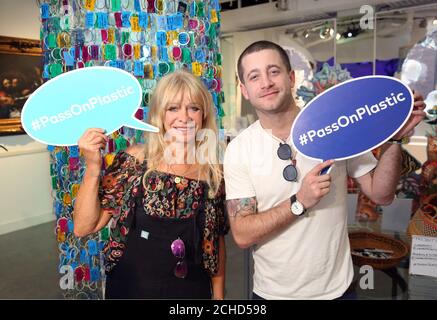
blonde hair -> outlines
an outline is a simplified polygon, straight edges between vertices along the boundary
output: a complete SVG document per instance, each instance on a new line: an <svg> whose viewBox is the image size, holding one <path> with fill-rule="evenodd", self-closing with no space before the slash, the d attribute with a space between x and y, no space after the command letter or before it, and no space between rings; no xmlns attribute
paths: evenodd
<svg viewBox="0 0 437 320"><path fill-rule="evenodd" d="M215 114L216 114L211 95L200 79L189 72L182 70L178 70L160 79L153 93L150 105L147 122L148 123L159 128L159 133L154 133L146 132L145 156L147 160L147 170L144 176L145 177L152 171L157 169L160 163L164 162L164 152L167 144L164 138L165 133L164 122L167 107L178 94L188 94L189 99L197 104L203 113L202 125L202 129L208 129L214 132L217 141L215 150L209 150L209 161L205 164L201 164L198 174L198 180L201 177L206 177L206 181L210 189L215 195L219 189L222 178L222 171L218 159L218 131ZM195 144L196 150L207 142L204 138L201 142L196 140Z"/></svg>

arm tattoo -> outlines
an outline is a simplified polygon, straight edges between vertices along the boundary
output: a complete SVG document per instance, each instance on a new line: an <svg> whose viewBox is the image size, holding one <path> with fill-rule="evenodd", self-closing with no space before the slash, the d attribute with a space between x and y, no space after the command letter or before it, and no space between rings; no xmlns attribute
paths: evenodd
<svg viewBox="0 0 437 320"><path fill-rule="evenodd" d="M227 210L229 217L236 217L237 215L244 216L256 213L257 208L256 207L257 203L255 197L251 197L253 198L246 198L227 200Z"/></svg>

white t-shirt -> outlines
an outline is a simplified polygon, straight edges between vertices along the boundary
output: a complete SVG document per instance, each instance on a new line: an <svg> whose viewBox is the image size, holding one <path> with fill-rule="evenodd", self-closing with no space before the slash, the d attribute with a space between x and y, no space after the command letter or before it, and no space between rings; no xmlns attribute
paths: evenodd
<svg viewBox="0 0 437 320"><path fill-rule="evenodd" d="M266 299L333 299L341 296L347 289L353 278L353 268L347 230L347 175L355 178L364 175L373 169L377 163L371 152L352 159L335 162L330 173L332 181L330 191L318 204L280 233L256 245L253 252L254 264L254 293ZM267 211L297 193L304 177L318 162L297 154L296 163L298 174L298 182L289 182L284 179L282 173L284 167L292 162L288 160L281 160L277 155L279 140L261 127L260 123L257 121L231 141L226 150L224 165L224 171L227 200L232 199L256 197L258 212Z"/></svg>

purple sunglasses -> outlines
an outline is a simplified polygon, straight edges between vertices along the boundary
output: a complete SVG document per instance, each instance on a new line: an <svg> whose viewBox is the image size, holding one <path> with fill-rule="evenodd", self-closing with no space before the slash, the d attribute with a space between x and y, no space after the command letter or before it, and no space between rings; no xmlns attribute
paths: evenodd
<svg viewBox="0 0 437 320"><path fill-rule="evenodd" d="M182 239L178 238L172 242L171 247L172 254L177 258L182 260L177 262L176 266L174 270L174 275L178 278L185 278L188 272L187 265L185 260L183 260L185 256L185 245Z"/></svg>

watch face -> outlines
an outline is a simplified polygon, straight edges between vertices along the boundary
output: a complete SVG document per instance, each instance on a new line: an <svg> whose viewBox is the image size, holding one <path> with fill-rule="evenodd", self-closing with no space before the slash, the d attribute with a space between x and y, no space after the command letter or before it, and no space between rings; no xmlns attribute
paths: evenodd
<svg viewBox="0 0 437 320"><path fill-rule="evenodd" d="M296 201L294 202L293 203L291 207L293 214L297 215L301 215L304 211L303 205L300 203Z"/></svg>

